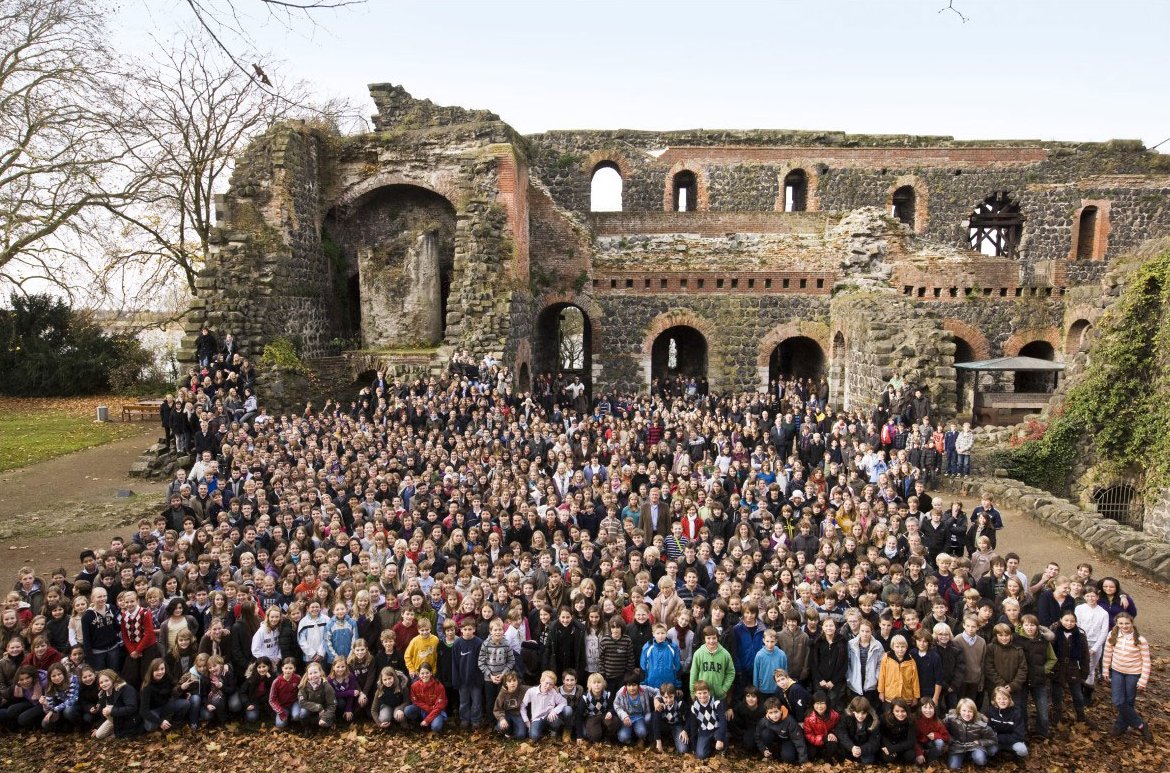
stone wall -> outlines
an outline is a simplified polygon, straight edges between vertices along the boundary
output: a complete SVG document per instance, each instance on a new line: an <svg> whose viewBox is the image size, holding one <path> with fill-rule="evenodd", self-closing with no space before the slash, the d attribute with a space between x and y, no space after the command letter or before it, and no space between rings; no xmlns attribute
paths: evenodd
<svg viewBox="0 0 1170 773"><path fill-rule="evenodd" d="M845 353L843 398L845 407L873 411L890 379L899 373L908 383L923 387L936 411L943 416L954 415L956 386L953 364L955 347L950 335L933 309L918 306L895 294L874 292L839 293L831 303L831 315L834 334L841 333Z"/></svg>
<svg viewBox="0 0 1170 773"><path fill-rule="evenodd" d="M601 377L594 390L630 390L645 391L648 387L650 348L659 333L673 325L685 325L696 328L706 339L708 354L708 380L712 390L726 393L758 391L766 385L769 358L773 348L789 336L802 335L815 338L828 358L828 298L805 295L782 297L663 295L650 296L601 294L595 300L603 312L605 343L599 351L595 341L594 361L599 364Z"/></svg>
<svg viewBox="0 0 1170 773"><path fill-rule="evenodd" d="M239 338L243 352L257 356L269 339L284 335L299 341L306 357L324 353L339 329L331 299L334 295L332 274L323 257L320 239L321 213L321 179L330 155L326 135L296 123L275 127L253 143L237 163L219 221L224 226L213 234L211 255L196 281L196 298L187 322L187 334L181 360L193 360L193 340L201 324L210 325L219 336L231 331Z"/></svg>
<svg viewBox="0 0 1170 773"><path fill-rule="evenodd" d="M810 209L843 212L872 205L889 211L893 191L904 184L914 187L918 201L915 231L929 240L957 247L968 245L966 222L975 207L989 194L1006 189L1019 203L1026 218L1020 259L1021 281L1030 282L1037 263L1071 258L1078 213L1086 203L1108 204L1102 211L1103 260L1123 253L1144 240L1150 231L1169 229L1170 162L1133 142L1081 143L1032 142L1022 143L958 142L948 137L871 137L809 132L718 132L555 131L532 136L534 170L548 186L559 206L581 213L589 212L590 178L598 163L611 162L621 170L624 212L662 211L667 208L671 178L683 169L696 173L700 207L714 212L783 210L782 180L788 172L799 168L808 175ZM1080 261L1072 269L1078 282L1100 276L1099 260Z"/></svg>

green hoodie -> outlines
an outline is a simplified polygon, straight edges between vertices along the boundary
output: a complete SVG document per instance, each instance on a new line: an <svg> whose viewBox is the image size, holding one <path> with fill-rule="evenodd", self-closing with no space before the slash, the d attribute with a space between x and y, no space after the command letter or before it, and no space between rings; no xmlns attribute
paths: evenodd
<svg viewBox="0 0 1170 773"><path fill-rule="evenodd" d="M690 674L690 686L693 695L694 686L697 681L702 680L708 684L713 697L722 700L732 687L735 675L735 668L733 660L729 652L721 645L713 654L704 643L694 654Z"/></svg>

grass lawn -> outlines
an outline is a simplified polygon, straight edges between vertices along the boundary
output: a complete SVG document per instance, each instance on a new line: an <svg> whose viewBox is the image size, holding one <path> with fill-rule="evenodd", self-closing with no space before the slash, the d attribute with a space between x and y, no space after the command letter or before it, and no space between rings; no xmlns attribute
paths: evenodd
<svg viewBox="0 0 1170 773"><path fill-rule="evenodd" d="M108 405L112 416L118 415L121 403L132 400L107 396L79 398L0 398L0 471L5 471L44 461L75 451L89 448L140 433L145 422L123 423L119 421L95 423L97 405Z"/></svg>

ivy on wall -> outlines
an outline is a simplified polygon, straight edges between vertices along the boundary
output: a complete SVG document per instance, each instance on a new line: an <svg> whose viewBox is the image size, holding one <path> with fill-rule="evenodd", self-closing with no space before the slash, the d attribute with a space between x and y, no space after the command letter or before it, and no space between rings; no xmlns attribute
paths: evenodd
<svg viewBox="0 0 1170 773"><path fill-rule="evenodd" d="M1107 474L1136 470L1144 479L1147 492L1170 487L1170 251L1143 263L1131 276L1120 298L1101 324L1091 351L1091 364L1081 381L1069 390L1062 411L1053 420L1042 437L999 455L996 464L1007 469L1009 476L1058 494L1068 490L1073 468L1084 448L1091 444L1100 471Z"/></svg>

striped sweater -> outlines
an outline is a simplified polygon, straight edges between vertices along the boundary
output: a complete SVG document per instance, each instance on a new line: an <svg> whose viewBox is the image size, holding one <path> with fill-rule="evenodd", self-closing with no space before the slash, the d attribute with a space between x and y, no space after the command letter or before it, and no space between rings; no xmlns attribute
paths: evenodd
<svg viewBox="0 0 1170 773"><path fill-rule="evenodd" d="M1123 674L1140 674L1138 686L1143 688L1149 683L1152 667L1150 650L1148 642L1144 637L1118 633L1115 644L1108 637L1106 641L1102 669L1103 674L1111 669Z"/></svg>

